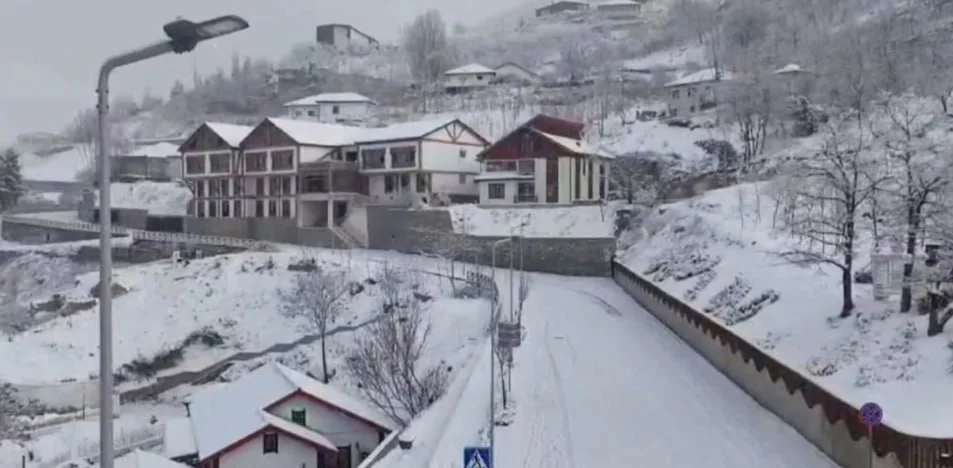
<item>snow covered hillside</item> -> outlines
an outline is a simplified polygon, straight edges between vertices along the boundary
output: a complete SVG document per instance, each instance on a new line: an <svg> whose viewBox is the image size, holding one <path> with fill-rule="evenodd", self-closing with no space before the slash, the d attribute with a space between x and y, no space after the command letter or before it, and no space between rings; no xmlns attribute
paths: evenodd
<svg viewBox="0 0 953 468"><path fill-rule="evenodd" d="M22 156L21 164L23 169L23 178L29 180L73 182L81 172L91 167L95 160L94 148L87 145L77 145L63 151L43 156L27 153Z"/></svg>
<svg viewBox="0 0 953 468"><path fill-rule="evenodd" d="M115 276L114 326L116 330L115 359L117 370L134 380L152 376L137 374L136 363L149 362L163 356L171 358L159 371L199 369L239 350L260 351L274 344L294 341L309 333L303 319L290 319L279 313L281 307L279 291L290 288L297 273L288 269L300 268L307 258L315 258L319 266L345 274L355 289L334 327L356 327L379 316L380 298L376 280L386 262L401 270L404 283L401 294L416 293L434 297L424 308L443 312L435 315L433 340L445 343L444 352L475 336L482 334L482 300L451 299L449 280L419 271L441 271L441 262L391 254L356 251L345 253L331 251L303 250L273 253L245 253L198 260L183 266L162 262L119 269ZM86 380L97 372L98 320L95 308L86 308L61 316L0 342L0 354L9 358L0 363L0 379L16 383L49 383L69 379ZM76 277L75 285L44 290L46 294L61 293L64 301L82 303L89 302L99 276L94 272ZM341 352L345 339L329 347Z"/></svg>
<svg viewBox="0 0 953 468"><path fill-rule="evenodd" d="M112 207L117 208L142 209L153 215L165 216L185 216L187 212L187 207L193 196L192 192L183 183L173 182L161 182L142 181L134 183L111 183ZM98 206L98 190L95 199L96 206Z"/></svg>
<svg viewBox="0 0 953 468"><path fill-rule="evenodd" d="M779 230L775 200L770 183L737 185L655 209L632 235L634 241L619 260L669 292L731 327L735 332L854 405L876 400L884 409L886 422L901 431L938 437L953 436L952 420L935 416L953 409L948 393L953 355L949 342L953 334L926 338L926 316L899 314L896 302L875 302L868 286L855 284L856 314L846 319L837 318L841 305L840 272L828 266L799 267L781 259L781 254L792 250L795 240ZM869 237L861 235L858 253L869 252ZM869 260L863 256L857 260L857 269L864 268Z"/></svg>

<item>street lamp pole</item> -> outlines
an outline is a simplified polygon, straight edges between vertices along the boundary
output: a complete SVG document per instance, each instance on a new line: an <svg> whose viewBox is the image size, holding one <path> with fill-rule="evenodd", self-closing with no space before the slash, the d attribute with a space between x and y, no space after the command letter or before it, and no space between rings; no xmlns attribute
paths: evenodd
<svg viewBox="0 0 953 468"><path fill-rule="evenodd" d="M494 361L497 353L497 315L495 309L499 299L491 301L491 323L491 327L490 386L489 436L491 464L493 463L495 452L495 371ZM498 247L505 243L510 242L510 238L496 240L491 247L491 277L496 288L495 278L497 251Z"/></svg>
<svg viewBox="0 0 953 468"><path fill-rule="evenodd" d="M167 24L163 27L168 39L161 41L106 59L99 69L97 85L97 111L98 125L96 140L99 198L100 245L101 255L99 297L100 359L99 365L100 395L100 468L114 468L113 413L113 380L112 280L112 231L110 177L111 167L107 149L109 97L109 79L112 72L121 67L171 53L181 54L192 50L201 42L243 30L249 27L248 22L238 16L228 15L197 23L180 19Z"/></svg>

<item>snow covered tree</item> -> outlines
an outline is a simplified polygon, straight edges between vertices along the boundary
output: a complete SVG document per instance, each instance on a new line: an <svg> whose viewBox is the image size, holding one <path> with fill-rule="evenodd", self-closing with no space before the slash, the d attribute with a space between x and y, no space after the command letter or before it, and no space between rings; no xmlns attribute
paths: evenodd
<svg viewBox="0 0 953 468"><path fill-rule="evenodd" d="M184 94L185 92L185 86L180 80L176 80L172 86L169 97L173 99Z"/></svg>
<svg viewBox="0 0 953 468"><path fill-rule="evenodd" d="M321 336L321 355L323 379L326 384L330 381L330 374L327 363L327 347L325 336L331 326L339 315L342 308L342 300L348 288L343 275L326 271L316 267L311 271L301 272L297 274L291 288L280 293L282 314L290 318L302 318L307 321L309 329Z"/></svg>
<svg viewBox="0 0 953 468"><path fill-rule="evenodd" d="M439 10L430 10L419 16L408 26L404 29L402 39L402 46L407 57L409 69L411 74L418 84L425 86L438 81L444 71L449 67L451 60L451 53L447 35L447 28Z"/></svg>
<svg viewBox="0 0 953 468"><path fill-rule="evenodd" d="M12 148L8 148L0 156L0 211L5 212L16 206L20 198L24 195L26 191L24 187L20 161L20 154Z"/></svg>
<svg viewBox="0 0 953 468"><path fill-rule="evenodd" d="M9 439L14 438L22 427L17 418L18 413L22 410L22 405L17 398L17 391L10 383L4 382L0 382L0 440Z"/></svg>
<svg viewBox="0 0 953 468"><path fill-rule="evenodd" d="M870 202L885 179L879 172L878 163L866 149L867 139L863 129L856 126L856 111L828 124L822 149L815 155L797 161L788 176L798 182L785 185L788 192L783 195L783 202L787 204L786 210L790 215L787 227L799 243L779 255L793 263L803 265L828 265L840 271L842 292L841 318L850 317L855 306L853 299L853 273L858 234L857 225L862 208Z"/></svg>

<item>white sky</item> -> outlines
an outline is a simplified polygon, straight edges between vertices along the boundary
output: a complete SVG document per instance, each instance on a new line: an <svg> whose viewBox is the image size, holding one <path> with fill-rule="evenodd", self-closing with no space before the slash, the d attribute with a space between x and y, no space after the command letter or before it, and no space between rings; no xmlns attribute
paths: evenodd
<svg viewBox="0 0 953 468"><path fill-rule="evenodd" d="M0 143L8 142L18 134L30 131L57 131L71 119L77 109L94 104L95 78L99 65L105 57L162 38L161 26L179 16L195 20L231 13L242 15L251 23L251 29L201 46L189 56L169 56L125 68L115 74L112 81L113 94L129 94L140 97L148 85L157 95L166 93L174 79L179 78L190 84L194 65L207 74L220 66L228 67L233 49L244 55L278 59L286 53L292 44L313 39L315 25L326 23L348 23L383 41L394 41L400 28L428 8L439 8L448 23L474 24L526 0L456 0L452 2L437 0L0 0Z"/></svg>

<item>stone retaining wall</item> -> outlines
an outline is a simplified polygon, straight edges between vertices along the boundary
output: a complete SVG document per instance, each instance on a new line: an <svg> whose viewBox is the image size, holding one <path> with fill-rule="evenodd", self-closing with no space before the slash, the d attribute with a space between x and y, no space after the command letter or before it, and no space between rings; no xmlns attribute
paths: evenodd
<svg viewBox="0 0 953 468"><path fill-rule="evenodd" d="M792 369L769 356L724 326L665 292L657 286L616 262L613 266L613 275L616 282L640 304L759 403L790 425L840 465L849 468L936 468L952 466L947 458L953 451L953 439L936 439L912 436L885 425L875 428L873 434L874 464L869 463L871 444L865 427L861 425L858 410Z"/></svg>

